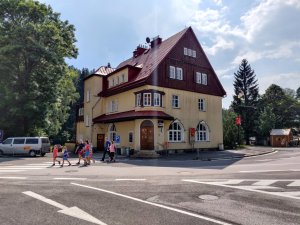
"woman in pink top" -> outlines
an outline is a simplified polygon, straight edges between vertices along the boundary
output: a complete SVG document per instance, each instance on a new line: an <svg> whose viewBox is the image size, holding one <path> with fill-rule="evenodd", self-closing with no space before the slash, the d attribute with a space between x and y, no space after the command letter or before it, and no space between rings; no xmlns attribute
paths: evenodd
<svg viewBox="0 0 300 225"><path fill-rule="evenodd" d="M115 162L115 157L114 159L115 154L115 150L116 148L114 142L115 141L112 141L110 147L109 146L110 158L110 162L113 162L111 161Z"/></svg>
<svg viewBox="0 0 300 225"><path fill-rule="evenodd" d="M52 166L55 166L55 161L59 161L58 162L60 166L60 162L61 161L57 160L58 154L58 149L57 145L54 145L53 152L53 162Z"/></svg>

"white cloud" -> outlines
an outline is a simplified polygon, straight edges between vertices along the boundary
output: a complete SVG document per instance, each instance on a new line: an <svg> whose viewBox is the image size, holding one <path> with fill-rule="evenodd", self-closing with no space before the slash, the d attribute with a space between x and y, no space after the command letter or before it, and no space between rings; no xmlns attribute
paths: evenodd
<svg viewBox="0 0 300 225"><path fill-rule="evenodd" d="M205 51L207 54L214 55L219 51L217 50L233 49L234 46L234 42L232 41L226 41L223 37L219 36L218 35L213 46L211 47L204 46Z"/></svg>

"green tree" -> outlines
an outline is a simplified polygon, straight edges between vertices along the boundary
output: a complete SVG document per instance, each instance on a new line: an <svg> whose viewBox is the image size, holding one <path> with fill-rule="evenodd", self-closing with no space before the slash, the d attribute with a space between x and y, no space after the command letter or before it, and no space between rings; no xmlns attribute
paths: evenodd
<svg viewBox="0 0 300 225"><path fill-rule="evenodd" d="M235 74L234 72L235 77L234 84L234 91L235 95L233 97L233 101L231 106L235 112L241 116L242 124L245 134L246 143L249 144L249 137L256 134L255 130L256 130L254 121L257 118L256 109L259 97L259 90L257 81L256 76L250 65L246 59L243 59L239 67L239 69Z"/></svg>
<svg viewBox="0 0 300 225"><path fill-rule="evenodd" d="M69 89L70 82L69 71L65 62L65 57L74 58L77 56L77 49L75 45L74 26L69 24L68 21L61 21L58 13L53 12L51 7L32 0L4 0L0 2L0 87L0 111L1 115L0 120L0 127L5 130L7 135L35 135L44 133L51 134L59 131L58 127L64 122L68 110L68 106L74 96L73 88Z"/></svg>
<svg viewBox="0 0 300 225"><path fill-rule="evenodd" d="M259 116L258 123L259 123L258 127L259 133L258 131L259 136L264 137L269 137L270 133L270 131L274 128L275 128L276 121L276 117L272 110L270 106L266 106L263 110L262 112Z"/></svg>
<svg viewBox="0 0 300 225"><path fill-rule="evenodd" d="M231 110L222 109L224 110L222 111L223 117L223 140L225 148L235 148L237 143L241 143L241 139L242 141L243 139L244 134L243 129L241 126L239 128L236 124L236 120L237 114Z"/></svg>
<svg viewBox="0 0 300 225"><path fill-rule="evenodd" d="M299 99L300 99L300 86L296 91L296 98Z"/></svg>
<svg viewBox="0 0 300 225"><path fill-rule="evenodd" d="M269 107L271 112L275 115L275 121L274 128L280 129L283 128L288 128L292 127L296 125L297 121L295 120L298 114L297 109L297 103L296 99L285 93L283 89L279 86L274 84L272 84L266 91L264 95L263 94L259 105L259 111L262 112L264 111L266 107Z"/></svg>

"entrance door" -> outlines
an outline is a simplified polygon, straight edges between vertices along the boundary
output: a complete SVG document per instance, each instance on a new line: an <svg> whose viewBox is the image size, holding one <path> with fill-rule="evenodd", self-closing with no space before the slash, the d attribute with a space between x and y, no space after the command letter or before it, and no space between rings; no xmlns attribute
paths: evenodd
<svg viewBox="0 0 300 225"><path fill-rule="evenodd" d="M154 126L152 122L148 120L144 121L143 121L140 128L140 136L141 150L153 150L154 148Z"/></svg>
<svg viewBox="0 0 300 225"><path fill-rule="evenodd" d="M97 134L97 147L98 151L104 151L104 141L105 143L104 136L106 135L102 134Z"/></svg>

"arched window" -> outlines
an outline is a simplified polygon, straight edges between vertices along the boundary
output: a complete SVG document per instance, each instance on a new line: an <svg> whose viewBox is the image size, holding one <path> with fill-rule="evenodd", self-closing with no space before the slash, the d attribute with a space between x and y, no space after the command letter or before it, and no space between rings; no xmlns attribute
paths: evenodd
<svg viewBox="0 0 300 225"><path fill-rule="evenodd" d="M115 141L116 135L116 128L114 124L110 124L109 129L109 140L110 140L113 141L111 140Z"/></svg>
<svg viewBox="0 0 300 225"><path fill-rule="evenodd" d="M184 139L184 130L182 125L181 125L179 121L175 121L171 124L170 124L168 132L168 141L171 142L182 142Z"/></svg>
<svg viewBox="0 0 300 225"><path fill-rule="evenodd" d="M209 131L208 127L205 122L200 122L197 127L196 134L196 141L200 141L198 142L205 141L209 141Z"/></svg>

